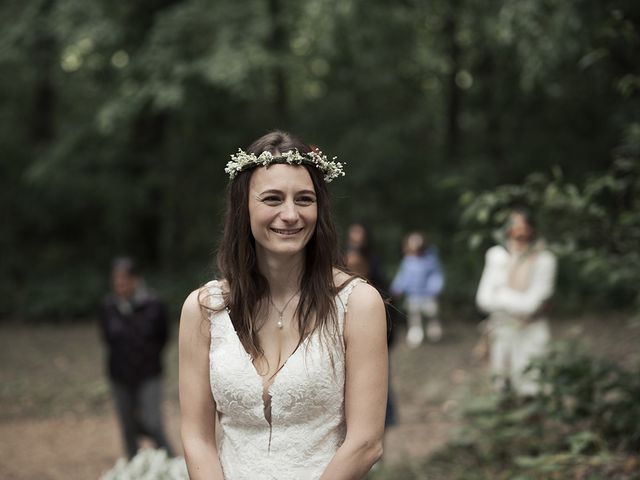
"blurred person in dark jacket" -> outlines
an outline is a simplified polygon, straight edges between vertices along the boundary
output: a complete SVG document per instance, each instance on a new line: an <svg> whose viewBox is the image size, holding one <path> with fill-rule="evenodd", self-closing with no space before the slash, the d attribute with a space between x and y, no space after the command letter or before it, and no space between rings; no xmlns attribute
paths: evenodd
<svg viewBox="0 0 640 480"><path fill-rule="evenodd" d="M126 256L113 260L111 274L112 292L106 296L101 308L100 323L102 336L107 348L108 362L108 375L128 458L134 457L139 448L138 439L143 434L153 440L157 448L166 450L170 456L172 452L164 432L161 410L162 396L162 353L168 338L168 316L166 306L146 286L133 259Z"/></svg>

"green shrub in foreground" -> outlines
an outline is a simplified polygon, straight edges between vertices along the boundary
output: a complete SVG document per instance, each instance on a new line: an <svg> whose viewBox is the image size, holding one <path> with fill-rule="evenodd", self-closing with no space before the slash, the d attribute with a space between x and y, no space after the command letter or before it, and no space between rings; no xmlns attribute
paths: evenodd
<svg viewBox="0 0 640 480"><path fill-rule="evenodd" d="M640 445L640 366L628 370L611 361L590 356L574 344L558 344L546 358L529 367L540 376L541 390L537 396L524 399L507 394L497 397L478 400L469 405L465 413L468 423L457 445L474 451L480 466L494 464L496 476L486 478L575 478L579 479L620 478L640 478L640 469L636 458Z"/></svg>
<svg viewBox="0 0 640 480"><path fill-rule="evenodd" d="M608 479L625 480L640 479L640 365L629 369L612 362L590 356L576 345L567 343L557 345L547 357L529 367L539 375L542 387L539 395L524 399L508 394L475 398L467 404L462 419L464 425L449 445L423 461L381 468L370 477L375 480L397 479L460 480L526 480L559 479L593 480Z"/></svg>

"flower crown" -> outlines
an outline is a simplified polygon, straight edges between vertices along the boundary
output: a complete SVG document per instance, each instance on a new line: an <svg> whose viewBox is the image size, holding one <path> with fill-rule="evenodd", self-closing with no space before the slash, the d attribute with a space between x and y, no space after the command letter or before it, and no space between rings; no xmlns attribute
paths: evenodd
<svg viewBox="0 0 640 480"><path fill-rule="evenodd" d="M226 164L225 172L233 179L241 172L249 168L256 166L267 166L272 164L285 163L292 165L297 165L306 164L314 166L324 174L324 180L328 183L338 177L345 175L343 168L343 163L334 161L338 158L336 157L329 161L321 151L317 150L302 154L296 149L283 153L278 156L274 156L268 151L264 151L258 156L252 153L247 153L240 148L237 153L231 155L231 160Z"/></svg>

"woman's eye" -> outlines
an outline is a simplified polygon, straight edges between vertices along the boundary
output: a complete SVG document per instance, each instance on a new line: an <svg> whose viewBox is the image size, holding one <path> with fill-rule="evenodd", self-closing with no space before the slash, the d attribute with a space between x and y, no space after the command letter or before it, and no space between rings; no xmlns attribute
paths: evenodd
<svg viewBox="0 0 640 480"><path fill-rule="evenodd" d="M263 202L269 205L275 205L281 203L281 199L279 197L275 196L267 196L262 199Z"/></svg>
<svg viewBox="0 0 640 480"><path fill-rule="evenodd" d="M310 205L315 202L315 198L310 196L302 196L304 197L300 197L297 199L297 203L301 205Z"/></svg>

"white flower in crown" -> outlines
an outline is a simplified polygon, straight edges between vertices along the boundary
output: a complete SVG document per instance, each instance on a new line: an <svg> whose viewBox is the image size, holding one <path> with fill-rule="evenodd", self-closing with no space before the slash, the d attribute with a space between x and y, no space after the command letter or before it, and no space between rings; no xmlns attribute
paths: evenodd
<svg viewBox="0 0 640 480"><path fill-rule="evenodd" d="M324 180L328 183L341 176L346 176L343 168L344 164L340 162L336 162L337 156L330 160L320 151L317 150L302 154L296 149L283 153L279 156L274 156L268 151L263 152L258 156L244 152L242 149L238 149L238 153L231 155L231 160L226 164L225 172L233 179L242 171L257 166L265 166L278 163L287 163L291 165L309 164L314 166L324 174Z"/></svg>

